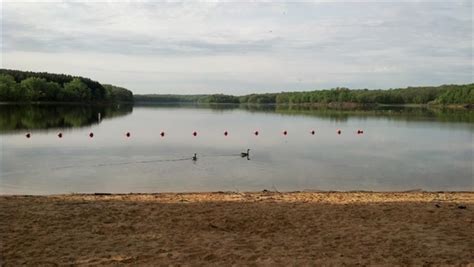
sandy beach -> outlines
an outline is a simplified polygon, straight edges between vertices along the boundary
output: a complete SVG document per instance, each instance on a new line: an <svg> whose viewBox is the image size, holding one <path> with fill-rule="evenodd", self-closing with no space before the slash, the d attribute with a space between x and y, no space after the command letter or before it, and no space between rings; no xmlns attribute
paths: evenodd
<svg viewBox="0 0 474 267"><path fill-rule="evenodd" d="M93 195L83 194L41 196L0 196L0 266L37 265L49 266L60 265L262 265L270 266L339 265L474 265L474 192L413 192L385 193L363 192L300 192L284 193L263 191L252 193L220 192L212 193L186 193Z"/></svg>

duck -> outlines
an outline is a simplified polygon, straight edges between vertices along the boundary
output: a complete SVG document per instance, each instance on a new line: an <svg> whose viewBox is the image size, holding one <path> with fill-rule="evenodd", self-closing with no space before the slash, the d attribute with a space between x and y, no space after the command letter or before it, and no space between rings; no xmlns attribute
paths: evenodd
<svg viewBox="0 0 474 267"><path fill-rule="evenodd" d="M249 155L249 153L250 149L247 149L247 152L241 152L241 157L248 157Z"/></svg>
<svg viewBox="0 0 474 267"><path fill-rule="evenodd" d="M192 158L193 161L196 161L197 159L197 155L195 152Z"/></svg>

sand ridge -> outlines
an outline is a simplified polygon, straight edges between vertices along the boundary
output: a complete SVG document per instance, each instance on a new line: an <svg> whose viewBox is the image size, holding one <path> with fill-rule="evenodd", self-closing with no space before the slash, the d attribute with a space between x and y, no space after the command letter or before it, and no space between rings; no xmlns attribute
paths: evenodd
<svg viewBox="0 0 474 267"><path fill-rule="evenodd" d="M103 200L101 201L112 200L149 201L164 203L197 202L213 202L217 201L222 202L253 202L257 201L284 202L327 203L338 204L361 203L411 202L468 203L474 203L474 192L430 192L417 190L402 192L382 192L360 191L347 192L333 191L301 192L302 191L288 192L283 192L263 190L262 192L232 192L234 191L175 193L140 193L118 194L103 193L87 194L72 194L41 196L10 196L6 195L0 197L7 198L11 197L15 198L28 197L40 198L45 197L51 200L57 200L72 201L81 200L88 201Z"/></svg>

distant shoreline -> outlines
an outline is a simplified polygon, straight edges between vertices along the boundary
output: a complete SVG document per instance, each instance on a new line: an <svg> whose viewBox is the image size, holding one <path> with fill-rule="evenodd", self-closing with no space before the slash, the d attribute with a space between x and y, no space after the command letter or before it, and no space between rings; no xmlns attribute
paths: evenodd
<svg viewBox="0 0 474 267"><path fill-rule="evenodd" d="M216 94L196 94L192 95L176 94L136 94L125 88L107 84L102 84L88 78L63 74L57 74L42 72L35 72L5 69L0 69L0 101L25 102L50 101L58 103L65 102L81 102L85 103L106 102L160 102L167 103L180 102L214 104L218 103L249 104L285 104L314 105L342 107L352 107L378 105L430 104L448 106L452 105L472 107L474 103L474 84L447 84L436 86L422 86L385 89L351 89L344 87L304 91L285 91L270 93L254 93L243 95L233 95L220 93Z"/></svg>
<svg viewBox="0 0 474 267"><path fill-rule="evenodd" d="M265 189L261 191L245 191L241 192L233 191L190 191L180 192L176 191L162 192L153 192L149 193L141 192L119 193L105 192L84 193L80 192L70 193L48 194L0 194L0 197L41 197L78 198L82 197L89 198L112 197L129 197L133 198L146 197L164 197L169 199L173 199L177 197L189 196L193 199L203 196L210 197L217 202L226 199L221 196L240 195L258 196L264 194L272 195L303 196L312 194L321 196L325 195L329 196L334 195L349 197L353 195L364 195L369 198L375 195L393 196L398 197L416 196L418 201L424 200L429 201L434 200L430 197L441 194L447 195L464 194L472 195L472 200L474 203L474 190L432 190L414 189L394 191L351 190L327 190L309 189L294 191L277 191Z"/></svg>
<svg viewBox="0 0 474 267"><path fill-rule="evenodd" d="M47 101L25 102L10 102L0 101L0 105L61 105L92 105L97 106L102 105L106 106L111 105L180 105L215 106L223 105L236 106L267 106L290 107L326 108L335 109L351 109L366 108L368 109L382 107L418 108L436 108L459 109L474 109L474 104L452 104L448 105L434 104L386 104L368 103L364 104L358 103L337 103L339 102L331 103L311 103L289 104L267 103L260 104L252 103L206 103L184 102L171 102L149 101L140 101L128 102L124 101L118 102L55 102Z"/></svg>

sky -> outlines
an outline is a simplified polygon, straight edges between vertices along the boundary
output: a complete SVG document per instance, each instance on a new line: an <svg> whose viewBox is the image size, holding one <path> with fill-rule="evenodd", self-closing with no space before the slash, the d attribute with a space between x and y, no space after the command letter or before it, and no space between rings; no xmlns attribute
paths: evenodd
<svg viewBox="0 0 474 267"><path fill-rule="evenodd" d="M153 1L127 2L61 1L57 2L19 1L4 0L1 4L1 68L69 74L88 77L98 81L128 88L137 94L159 93L192 94L219 93L240 95L254 93L327 89L337 87L383 89L412 86L473 83L473 5L471 1L404 1L258 2L159 2Z"/></svg>

